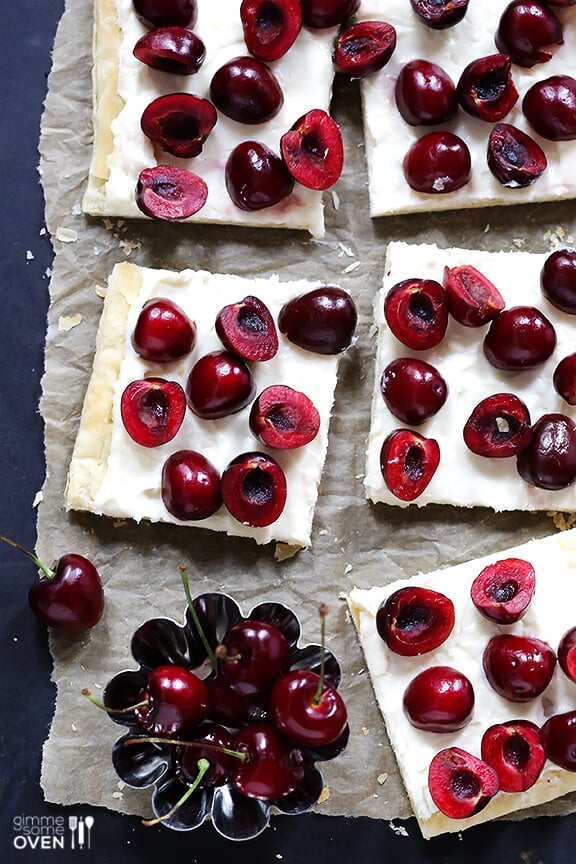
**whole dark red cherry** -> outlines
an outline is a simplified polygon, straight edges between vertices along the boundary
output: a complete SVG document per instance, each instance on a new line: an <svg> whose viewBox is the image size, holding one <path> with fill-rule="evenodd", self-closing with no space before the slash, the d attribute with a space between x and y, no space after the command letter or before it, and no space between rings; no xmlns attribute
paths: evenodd
<svg viewBox="0 0 576 864"><path fill-rule="evenodd" d="M194 365L188 376L186 387L186 396L189 407L196 415L204 419L214 419L230 415L239 411L251 401L255 393L255 384L249 368L241 358L227 351L216 350L202 356Z"/></svg>
<svg viewBox="0 0 576 864"><path fill-rule="evenodd" d="M385 438L380 451L380 469L387 488L401 501L412 501L421 495L431 481L438 467L440 460L440 447L435 439L426 437L410 429L400 428L392 431Z"/></svg>
<svg viewBox="0 0 576 864"><path fill-rule="evenodd" d="M394 653L404 656L412 657L427 653L438 647L445 641L453 630L455 619L454 605L448 597L440 592L418 586L407 586L395 591L381 603L377 611L375 621L377 630L380 636Z"/></svg>
<svg viewBox="0 0 576 864"><path fill-rule="evenodd" d="M551 413L542 416L533 426L533 435L531 443L517 456L517 470L521 477L530 484L540 488L552 490L566 488L576 480L576 425L571 418L559 413Z"/></svg>
<svg viewBox="0 0 576 864"><path fill-rule="evenodd" d="M151 735L167 737L184 737L206 718L208 713L208 701L205 683L189 669L173 665L163 665L155 668L148 673L148 679L140 700L146 703L135 708L135 714L139 724Z"/></svg>
<svg viewBox="0 0 576 864"><path fill-rule="evenodd" d="M479 456L490 458L505 458L517 455L530 444L533 435L530 415L526 404L514 394L505 392L491 395L480 401L475 407L464 425L463 434L464 441L469 450Z"/></svg>
<svg viewBox="0 0 576 864"><path fill-rule="evenodd" d="M196 325L177 304L167 298L155 297L145 302L139 315L131 337L132 348L144 359L154 362L171 362L179 359L189 354L194 346L196 337Z"/></svg>
<svg viewBox="0 0 576 864"><path fill-rule="evenodd" d="M483 350L486 357L493 366L502 370L513 371L523 369L533 369L542 365L552 354L556 346L556 334L553 324L540 310L531 306L514 306L499 312L492 320L483 342Z"/></svg>
<svg viewBox="0 0 576 864"><path fill-rule="evenodd" d="M246 46L251 55L262 61L269 62L276 60L285 55L295 41L301 29L302 23L302 12L299 0L242 0L240 8L240 14Z"/></svg>
<svg viewBox="0 0 576 864"><path fill-rule="evenodd" d="M190 785L194 783L198 774L198 759L205 759L209 762L210 767L202 778L201 786L218 787L227 783L233 770L236 766L237 758L225 751L234 750L235 744L234 737L229 729L216 723L210 722L201 724L196 732L187 738L196 745L178 747L176 751L176 770L178 775L186 784Z"/></svg>
<svg viewBox="0 0 576 864"><path fill-rule="evenodd" d="M553 715L546 720L542 727L542 734L547 758L556 765L568 771L576 771L576 710Z"/></svg>
<svg viewBox="0 0 576 864"><path fill-rule="evenodd" d="M468 183L471 175L471 156L467 145L462 138L451 132L442 130L428 133L415 141L410 147L403 160L403 172L407 183L415 191L428 194L447 194L458 190Z"/></svg>
<svg viewBox="0 0 576 864"><path fill-rule="evenodd" d="M433 279L412 278L400 281L390 288L385 297L384 304L385 319L393 334L403 344L413 350L427 350L439 344L444 337L448 323L448 303L447 296L441 284Z"/></svg>
<svg viewBox="0 0 576 864"><path fill-rule="evenodd" d="M193 29L196 23L197 15L197 0L133 0L133 5L137 16L144 25L152 28L170 26L186 27Z"/></svg>
<svg viewBox="0 0 576 864"><path fill-rule="evenodd" d="M282 106L284 99L281 87L275 75L266 64L254 57L248 56L239 56L232 59L219 68L213 76L210 85L210 97L216 108L228 117L242 124L257 124L266 122L274 117Z"/></svg>
<svg viewBox="0 0 576 864"><path fill-rule="evenodd" d="M277 680L270 695L270 711L272 720L280 731L289 739L299 744L314 746L325 746L337 740L346 728L348 715L345 703L338 691L329 683L311 670L303 669L294 669Z"/></svg>
<svg viewBox="0 0 576 864"><path fill-rule="evenodd" d="M495 770L485 761L458 747L446 747L438 752L431 760L428 773L428 788L433 801L439 811L449 818L456 819L468 818L482 811L499 790L498 778Z"/></svg>
<svg viewBox="0 0 576 864"><path fill-rule="evenodd" d="M555 307L568 314L576 315L576 249L566 248L554 251L546 258L540 274L540 283L542 292L546 298Z"/></svg>
<svg viewBox="0 0 576 864"><path fill-rule="evenodd" d="M495 122L503 119L512 109L518 98L518 93L511 74L511 60L507 55L499 53L479 58L473 61L466 66L461 74L456 88L459 103L465 111L471 115L488 122Z"/></svg>
<svg viewBox="0 0 576 864"><path fill-rule="evenodd" d="M410 0L412 8L422 22L433 29L445 29L455 25L463 19L467 11L469 0Z"/></svg>
<svg viewBox="0 0 576 864"><path fill-rule="evenodd" d="M547 168L547 158L545 152L536 141L520 129L510 124L504 123L498 123L491 130L488 141L487 154L487 163L491 172L502 185L509 188L524 188L535 182Z"/></svg>
<svg viewBox="0 0 576 864"><path fill-rule="evenodd" d="M557 655L559 664L563 672L571 681L576 682L576 627L572 627L567 630L561 638L558 646Z"/></svg>
<svg viewBox="0 0 576 864"><path fill-rule="evenodd" d="M419 673L410 682L403 693L403 709L412 726L430 732L453 732L461 729L470 721L475 701L474 689L469 679L457 669L447 666L431 666Z"/></svg>
<svg viewBox="0 0 576 864"><path fill-rule="evenodd" d="M433 365L416 358L404 357L390 362L383 371L380 381L380 389L384 400L390 411L402 422L411 425L419 425L438 412L446 400L447 394L447 386L445 380Z"/></svg>
<svg viewBox="0 0 576 864"><path fill-rule="evenodd" d="M277 627L269 623L250 619L243 619L229 628L217 650L218 662L218 675L235 693L248 697L269 693L277 680L288 672L290 665L290 645L284 633Z"/></svg>
<svg viewBox="0 0 576 864"><path fill-rule="evenodd" d="M553 374L553 383L555 391L570 405L576 405L576 353L572 353L561 360L556 367Z"/></svg>
<svg viewBox="0 0 576 864"><path fill-rule="evenodd" d="M281 157L261 142L253 141L244 141L237 145L228 157L225 169L225 180L228 193L236 206L246 211L256 211L276 204L288 196L294 188L294 180Z"/></svg>
<svg viewBox="0 0 576 864"><path fill-rule="evenodd" d="M141 118L141 127L144 134L164 151L180 158L190 159L200 154L204 143L217 121L217 113L212 103L207 100L188 93L170 93L156 98L145 109Z"/></svg>
<svg viewBox="0 0 576 864"><path fill-rule="evenodd" d="M357 11L360 5L360 0L301 0L303 22L304 26L316 29L323 29L335 26L343 23Z"/></svg>
<svg viewBox="0 0 576 864"><path fill-rule="evenodd" d="M273 724L263 722L251 724L241 729L237 736L235 744L236 750L247 755L246 761L235 759L237 765L232 774L232 782L242 795L260 800L271 801L287 796L301 784L304 778L304 757L300 750L280 733Z"/></svg>
<svg viewBox="0 0 576 864"><path fill-rule="evenodd" d="M546 754L541 729L532 721L519 719L492 725L484 732L481 742L481 755L483 760L493 767L497 774L501 792L521 792L531 788L539 777L546 760Z"/></svg>
<svg viewBox="0 0 576 864"><path fill-rule="evenodd" d="M219 473L212 463L199 452L191 450L179 450L168 457L162 468L161 493L163 502L167 510L178 519L185 521L206 519L218 510L222 503L221 485Z"/></svg>
<svg viewBox="0 0 576 864"><path fill-rule="evenodd" d="M174 438L182 425L186 410L186 397L183 389L177 381L172 381L157 377L150 377L130 382L123 391L120 402L121 419L126 433L140 446L151 448L166 444Z"/></svg>
<svg viewBox="0 0 576 864"><path fill-rule="evenodd" d="M458 103L455 84L442 67L426 59L414 59L403 65L398 75L395 86L395 99L398 110L405 121L412 125L434 125L444 123L453 118L458 110Z"/></svg>
<svg viewBox="0 0 576 864"><path fill-rule="evenodd" d="M470 596L475 607L483 617L500 624L510 624L522 619L532 600L536 585L535 570L531 563L523 559L510 557L499 560L484 567L472 582Z"/></svg>
<svg viewBox="0 0 576 864"><path fill-rule="evenodd" d="M554 141L570 141L576 139L576 78L566 75L556 75L537 82L531 86L525 94L522 103L522 110L528 122L537 133L546 139Z"/></svg>
<svg viewBox="0 0 576 864"><path fill-rule="evenodd" d="M364 78L383 68L389 61L396 47L397 37L395 27L383 21L358 21L341 30L337 38L332 56L332 62L336 71L351 78Z"/></svg>
<svg viewBox="0 0 576 864"><path fill-rule="evenodd" d="M225 506L232 516L241 523L253 527L265 527L276 521L284 511L287 495L287 481L283 470L275 459L262 452L250 451L238 456L229 463L222 475L222 493Z"/></svg>
<svg viewBox="0 0 576 864"><path fill-rule="evenodd" d="M534 637L511 634L499 634L490 639L483 652L482 663L488 681L494 690L505 699L515 702L527 702L541 695L551 681L556 663L556 655L547 643Z"/></svg>
<svg viewBox="0 0 576 864"><path fill-rule="evenodd" d="M495 42L499 51L510 56L513 62L525 68L549 61L552 56L550 52L541 49L552 44L560 45L564 42L561 23L553 11L544 3L522 0L513 0L502 13L495 36Z"/></svg>
<svg viewBox="0 0 576 864"><path fill-rule="evenodd" d="M183 27L176 27L172 26L153 29L144 34L137 42L133 50L134 56L140 61L151 67L167 73L181 75L191 75L197 73L205 59L205 46L202 40L190 29Z"/></svg>
<svg viewBox="0 0 576 864"><path fill-rule="evenodd" d="M205 678L209 701L209 715L211 720L230 728L237 728L253 722L267 720L269 716L268 707L268 694L255 694L251 696L244 696L233 690L218 676Z"/></svg>
<svg viewBox="0 0 576 864"><path fill-rule="evenodd" d="M287 301L279 312L278 325L280 330L290 342L305 350L325 355L335 355L341 353L351 345L357 322L357 311L355 303L349 293L337 286L328 285L315 288Z"/></svg>

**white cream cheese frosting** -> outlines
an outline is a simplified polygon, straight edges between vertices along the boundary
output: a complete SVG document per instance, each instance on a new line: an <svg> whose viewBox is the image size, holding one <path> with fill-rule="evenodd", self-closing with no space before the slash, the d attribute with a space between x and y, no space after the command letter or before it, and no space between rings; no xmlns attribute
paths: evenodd
<svg viewBox="0 0 576 864"><path fill-rule="evenodd" d="M446 747L459 747L479 757L482 733L492 724L518 719L530 720L540 726L550 715L575 709L576 703L576 684L570 681L557 664L551 682L541 696L526 703L513 703L498 695L487 682L482 667L482 652L490 637L504 632L541 638L556 652L562 635L576 624L574 605L570 600L576 575L576 531L570 530L461 564L370 589L355 588L348 594L348 602L357 631L376 698L416 817L425 837L463 829L494 818L550 801L576 789L576 775L547 762L536 784L523 793L498 793L480 813L465 820L447 818L438 811L431 798L427 783L428 767L434 754ZM419 657L403 657L392 653L376 631L375 618L379 606L392 592L407 585L423 586L443 593L453 601L455 609L455 626L447 640L435 650ZM461 731L450 733L436 733L419 730L412 726L402 711L402 701L405 688L415 675L431 665L451 665L468 677L475 690L475 702L471 720ZM519 622L507 626L494 624L478 614L470 598L470 585L477 574L489 563L508 557L517 557L529 561L536 570L536 591L527 612Z"/></svg>

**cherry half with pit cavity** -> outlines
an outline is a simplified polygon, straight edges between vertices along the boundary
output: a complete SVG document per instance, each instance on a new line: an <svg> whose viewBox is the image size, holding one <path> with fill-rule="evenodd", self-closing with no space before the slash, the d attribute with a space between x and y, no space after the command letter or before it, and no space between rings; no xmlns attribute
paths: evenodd
<svg viewBox="0 0 576 864"><path fill-rule="evenodd" d="M244 211L256 211L277 204L290 195L294 187L294 180L282 158L266 145L260 142L251 140L241 142L231 152L226 163L225 172L226 189L235 205Z"/></svg>
<svg viewBox="0 0 576 864"><path fill-rule="evenodd" d="M269 360L276 355L278 348L278 337L274 320L268 308L259 298L250 295L238 302L229 304L221 309L216 318L215 325L216 333L227 350L236 354L248 361L260 362Z"/></svg>
<svg viewBox="0 0 576 864"><path fill-rule="evenodd" d="M290 342L307 351L325 355L335 355L343 352L352 344L358 317L355 303L349 293L340 287L328 285L312 289L287 301L280 311L278 318L278 327Z"/></svg>
<svg viewBox="0 0 576 864"><path fill-rule="evenodd" d="M439 411L445 403L448 392L445 380L434 366L417 358L403 357L391 361L383 371L380 381L380 390L384 401L392 414L402 422L411 425L420 425Z"/></svg>
<svg viewBox="0 0 576 864"><path fill-rule="evenodd" d="M264 62L269 62L277 60L284 56L294 43L302 27L302 10L299 0L242 0L240 8L240 15L246 46L251 55Z"/></svg>
<svg viewBox="0 0 576 864"><path fill-rule="evenodd" d="M202 151L204 142L216 124L218 114L212 103L205 99L188 93L172 93L156 97L145 109L141 118L141 127L144 134L153 142L161 147L163 151L180 158L189 159L199 155Z"/></svg>
<svg viewBox="0 0 576 864"><path fill-rule="evenodd" d="M453 603L446 595L434 590L417 586L410 586L396 590L380 604L376 614L376 630L392 652L403 656L412 657L428 653L440 646L448 637L453 629L455 621L455 612Z"/></svg>
<svg viewBox="0 0 576 864"><path fill-rule="evenodd" d="M403 160L403 172L407 183L415 191L427 194L447 194L458 190L469 182L471 175L471 156L468 146L464 140L454 133L446 130L439 130L427 134L416 140L410 147Z"/></svg>
<svg viewBox="0 0 576 864"><path fill-rule="evenodd" d="M196 325L176 303L164 297L153 297L144 303L137 319L131 338L131 344L137 354L147 360L153 362L166 363L178 360L190 353L194 346L196 338Z"/></svg>
<svg viewBox="0 0 576 864"><path fill-rule="evenodd" d="M448 309L453 318L465 326L478 327L483 326L505 307L505 302L499 290L485 275L472 265L465 264L452 267L445 266L443 276L443 285L448 301Z"/></svg>
<svg viewBox="0 0 576 864"><path fill-rule="evenodd" d="M153 29L144 34L137 42L133 50L134 56L141 62L155 69L174 75L192 75L199 71L205 58L205 46L202 40L190 29L183 27L176 27L172 26Z"/></svg>
<svg viewBox="0 0 576 864"><path fill-rule="evenodd" d="M546 169L548 164L545 152L535 140L520 129L508 123L497 123L492 129L488 138L487 155L487 163L490 171L502 186L509 188L524 188L536 182Z"/></svg>
<svg viewBox="0 0 576 864"><path fill-rule="evenodd" d="M386 294L384 302L384 313L387 324L395 337L411 350L427 350L439 344L445 336L448 323L448 303L447 296L441 284L433 279L411 278L396 283Z"/></svg>
<svg viewBox="0 0 576 864"><path fill-rule="evenodd" d="M521 477L528 483L542 489L554 490L566 488L576 481L576 425L571 417L558 413L551 413L541 416L532 427L533 436L529 445L521 451L517 457L517 470Z"/></svg>
<svg viewBox="0 0 576 864"><path fill-rule="evenodd" d="M522 0L514 0L507 5L501 16L495 36L495 42L499 51L510 56L511 61L521 66L529 68L537 64L548 62L552 56L550 52L542 49L552 45L561 45L563 41L562 25L556 15L546 3Z"/></svg>
<svg viewBox="0 0 576 864"><path fill-rule="evenodd" d="M556 663L556 656L552 648L544 641L534 637L506 633L493 636L486 645L482 657L483 668L488 682L498 694L509 701L522 703L530 701L541 695L548 686L552 678Z"/></svg>
<svg viewBox="0 0 576 864"><path fill-rule="evenodd" d="M220 475L214 465L201 453L191 450L179 450L169 456L162 467L161 492L163 502L167 510L178 519L185 521L206 519L215 513L222 504L222 499Z"/></svg>
<svg viewBox="0 0 576 864"><path fill-rule="evenodd" d="M410 502L419 497L430 483L438 467L440 460L440 449L437 441L419 434L409 429L401 428L392 431L384 440L380 453L380 466L382 475L387 487L394 496L403 501Z"/></svg>
<svg viewBox="0 0 576 864"><path fill-rule="evenodd" d="M511 557L499 560L484 567L472 582L470 594L474 606L483 617L498 624L511 624L520 620L526 612L532 600L536 585L535 570L531 563L523 559Z"/></svg>
<svg viewBox="0 0 576 864"><path fill-rule="evenodd" d="M165 444L173 439L181 427L186 411L186 397L183 389L178 382L156 377L134 380L128 384L122 394L120 404L121 418L127 434L140 446L151 448Z"/></svg>
<svg viewBox="0 0 576 864"><path fill-rule="evenodd" d="M471 718L475 701L474 689L469 679L457 669L447 666L430 666L415 676L405 689L402 702L405 715L413 726L424 731L441 733L458 731L468 724Z"/></svg>
<svg viewBox="0 0 576 864"><path fill-rule="evenodd" d="M460 22L464 17L468 8L469 0L410 0L411 5L413 10L422 22L433 29L445 29L453 26Z"/></svg>
<svg viewBox="0 0 576 864"><path fill-rule="evenodd" d="M233 517L243 524L253 527L265 527L276 521L282 513L286 504L287 486L285 474L277 461L263 452L252 451L239 455L229 463L222 475L222 493L225 506Z"/></svg>
<svg viewBox="0 0 576 864"><path fill-rule="evenodd" d="M208 186L201 177L185 169L168 165L159 165L141 171L136 185L135 200L138 207L148 217L169 221L176 221L188 218L200 210L206 202L208 195Z"/></svg>
<svg viewBox="0 0 576 864"><path fill-rule="evenodd" d="M351 78L364 78L382 69L389 61L396 47L397 37L395 27L383 21L367 20L354 23L341 30L337 37L332 55L332 62L336 71Z"/></svg>
<svg viewBox="0 0 576 864"><path fill-rule="evenodd" d="M242 358L228 351L222 350L215 350L204 355L197 360L189 373L186 385L186 400L193 413L204 419L216 419L236 413L249 404L255 394L255 384L251 371Z"/></svg>
<svg viewBox="0 0 576 864"><path fill-rule="evenodd" d="M468 64L462 72L457 85L457 95L459 103L468 114L488 122L495 122L503 119L511 110L517 101L519 96L511 74L511 60L509 56L500 53L479 58Z"/></svg>
<svg viewBox="0 0 576 864"><path fill-rule="evenodd" d="M269 447L277 449L293 449L305 446L317 436L320 426L320 414L307 395L288 386L279 384L268 387L261 392L252 405L249 417L249 426L256 438Z"/></svg>
<svg viewBox="0 0 576 864"><path fill-rule="evenodd" d="M539 777L546 761L546 753L541 728L529 720L519 719L492 725L484 732L481 742L481 757L496 771L501 792L513 793L522 792L532 787Z"/></svg>
<svg viewBox="0 0 576 864"><path fill-rule="evenodd" d="M570 627L562 636L558 646L557 657L560 667L566 676L572 681L576 683L576 627Z"/></svg>
<svg viewBox="0 0 576 864"><path fill-rule="evenodd" d="M447 818L466 819L482 811L499 790L499 784L496 772L487 762L458 747L449 747L438 752L431 761L428 774L428 788L435 805Z"/></svg>
<svg viewBox="0 0 576 864"><path fill-rule="evenodd" d="M463 428L464 441L469 450L479 456L490 458L506 458L517 455L529 445L533 436L529 411L524 402L513 393L504 392L491 395L480 401L472 411Z"/></svg>
<svg viewBox="0 0 576 864"><path fill-rule="evenodd" d="M335 120L323 109L311 109L294 123L290 130L283 134L280 140L280 148L283 160L292 177L305 187L319 191L323 191L331 187L339 178L343 170L344 152L341 131Z"/></svg>

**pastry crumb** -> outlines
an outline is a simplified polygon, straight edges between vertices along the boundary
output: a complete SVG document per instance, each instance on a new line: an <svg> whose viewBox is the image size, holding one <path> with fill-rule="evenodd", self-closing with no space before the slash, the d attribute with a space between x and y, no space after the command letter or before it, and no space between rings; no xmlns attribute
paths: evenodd
<svg viewBox="0 0 576 864"><path fill-rule="evenodd" d="M368 727L364 726L361 729L361 731L364 736L368 736L370 734L370 730Z"/></svg>
<svg viewBox="0 0 576 864"><path fill-rule="evenodd" d="M80 324L82 320L82 314L78 313L78 314L71 316L60 316L58 320L58 330L62 332L67 332Z"/></svg>
<svg viewBox="0 0 576 864"><path fill-rule="evenodd" d="M377 781L379 785L383 785L388 779L389 778L389 774L387 772L383 772L378 775L377 780Z"/></svg>
<svg viewBox="0 0 576 864"><path fill-rule="evenodd" d="M329 787L324 787L317 801L318 804L321 804L327 801L330 797L330 792Z"/></svg>
<svg viewBox="0 0 576 864"><path fill-rule="evenodd" d="M353 568L351 564L349 563L347 563L344 569L344 575L348 575L352 570Z"/></svg>
<svg viewBox="0 0 576 864"><path fill-rule="evenodd" d="M68 243L74 242L78 240L78 233L75 229L70 229L60 226L56 229L56 239L61 242Z"/></svg>
<svg viewBox="0 0 576 864"><path fill-rule="evenodd" d="M291 545L287 543L281 543L276 543L274 556L275 560L280 561L288 560L296 555L300 551L301 547L296 545Z"/></svg>
<svg viewBox="0 0 576 864"><path fill-rule="evenodd" d="M130 241L122 238L119 242L119 246L126 256L128 256L135 250L139 249L141 245L139 241Z"/></svg>
<svg viewBox="0 0 576 864"><path fill-rule="evenodd" d="M398 836L403 836L407 837L409 836L408 832L405 827L394 824L392 821L387 824Z"/></svg>
<svg viewBox="0 0 576 864"><path fill-rule="evenodd" d="M97 296L103 299L106 295L106 291L107 291L106 287L101 285L96 285L94 290Z"/></svg>
<svg viewBox="0 0 576 864"><path fill-rule="evenodd" d="M513 238L512 243L518 248L522 248L525 244L526 241L525 238Z"/></svg>
<svg viewBox="0 0 576 864"><path fill-rule="evenodd" d="M30 250L26 250L26 260L29 261L34 260L34 256L35 257L32 251Z"/></svg>
<svg viewBox="0 0 576 864"><path fill-rule="evenodd" d="M550 511L546 514L552 518L555 526L562 531L568 530L576 526L576 514L572 513L565 513L554 511Z"/></svg>
<svg viewBox="0 0 576 864"><path fill-rule="evenodd" d="M36 494L34 498L32 503L32 507L35 508L42 502L44 497L43 495L43 491L39 490Z"/></svg>

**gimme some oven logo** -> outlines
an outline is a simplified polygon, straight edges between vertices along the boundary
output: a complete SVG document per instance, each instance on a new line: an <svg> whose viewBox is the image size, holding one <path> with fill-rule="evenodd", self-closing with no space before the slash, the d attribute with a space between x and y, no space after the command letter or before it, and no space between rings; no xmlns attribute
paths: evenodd
<svg viewBox="0 0 576 864"><path fill-rule="evenodd" d="M17 850L37 849L46 851L68 849L86 850L91 848L91 834L95 819L91 816L41 816L19 815L13 817L12 824L13 834L12 845Z"/></svg>

